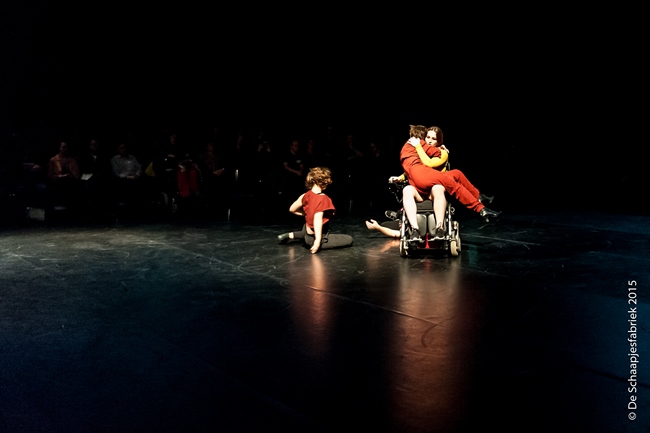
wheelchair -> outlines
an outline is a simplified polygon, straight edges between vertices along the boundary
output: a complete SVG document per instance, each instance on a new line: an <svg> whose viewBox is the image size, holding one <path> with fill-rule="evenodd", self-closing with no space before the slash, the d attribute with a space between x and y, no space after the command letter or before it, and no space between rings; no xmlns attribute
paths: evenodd
<svg viewBox="0 0 650 433"><path fill-rule="evenodd" d="M444 237L435 237L436 220L433 207L433 202L426 198L423 202L417 203L417 213L416 217L423 242L412 241L409 239L410 225L403 208L398 212L400 224L399 253L402 258L413 257L422 254L430 254L437 253L448 254L453 257L457 257L461 251L461 241L458 222L451 219L455 212L448 198L443 225L445 232ZM395 195L398 203L402 204L402 191L409 181L402 180L389 182L389 188Z"/></svg>

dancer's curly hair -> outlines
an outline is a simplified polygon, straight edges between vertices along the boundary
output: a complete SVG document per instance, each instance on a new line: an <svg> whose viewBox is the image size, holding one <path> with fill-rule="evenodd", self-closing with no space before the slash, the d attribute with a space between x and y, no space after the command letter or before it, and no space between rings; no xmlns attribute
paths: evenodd
<svg viewBox="0 0 650 433"><path fill-rule="evenodd" d="M308 172L305 183L306 187L310 189L315 185L319 186L321 189L325 189L328 185L332 184L331 173L330 169L323 167L314 167Z"/></svg>

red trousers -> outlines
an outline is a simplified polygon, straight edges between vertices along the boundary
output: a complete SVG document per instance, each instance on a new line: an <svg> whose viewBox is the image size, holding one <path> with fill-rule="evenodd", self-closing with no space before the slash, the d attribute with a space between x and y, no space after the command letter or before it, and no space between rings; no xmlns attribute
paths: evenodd
<svg viewBox="0 0 650 433"><path fill-rule="evenodd" d="M184 198L188 197L192 193L197 193L199 190L198 178L196 169L192 168L184 171L179 169L177 171L177 183L180 196Z"/></svg>
<svg viewBox="0 0 650 433"><path fill-rule="evenodd" d="M426 166L417 164L411 167L410 173L407 173L410 183L422 194L428 195L434 185L442 185L449 194L469 209L479 212L485 207L478 199L480 195L479 190L473 186L462 172L456 169L445 172L441 172Z"/></svg>

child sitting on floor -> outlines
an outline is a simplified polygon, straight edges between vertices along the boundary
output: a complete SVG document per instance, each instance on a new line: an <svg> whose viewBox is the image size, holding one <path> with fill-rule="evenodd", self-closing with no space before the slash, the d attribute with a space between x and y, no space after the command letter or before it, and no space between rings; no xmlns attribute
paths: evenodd
<svg viewBox="0 0 650 433"><path fill-rule="evenodd" d="M331 199L323 192L332 182L330 169L323 167L316 167L311 169L307 175L305 185L310 190L299 196L289 209L293 214L305 217L305 224L301 232L289 232L278 236L279 243L283 244L295 239L302 240L304 245L310 248L312 254L322 249L328 249L352 246L353 239L350 235L330 233L329 221L335 213L335 208Z"/></svg>

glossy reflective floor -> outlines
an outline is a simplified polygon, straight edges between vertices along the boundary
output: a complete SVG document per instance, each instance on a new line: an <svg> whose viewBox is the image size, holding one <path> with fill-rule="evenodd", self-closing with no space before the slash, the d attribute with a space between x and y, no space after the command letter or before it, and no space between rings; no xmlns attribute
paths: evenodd
<svg viewBox="0 0 650 433"><path fill-rule="evenodd" d="M311 254L299 245L277 245L275 235L299 227L298 220L264 225L245 221L136 222L115 226L29 224L0 231L0 432L471 432L508 431L645 432L650 425L650 353L648 293L650 262L650 222L647 216L602 214L587 212L510 212L495 224L485 225L472 215L459 214L463 250L458 258L431 256L402 259L395 241L366 230L362 218L340 217L334 227L355 237L353 248ZM633 382L630 350L639 348L638 382Z"/></svg>

